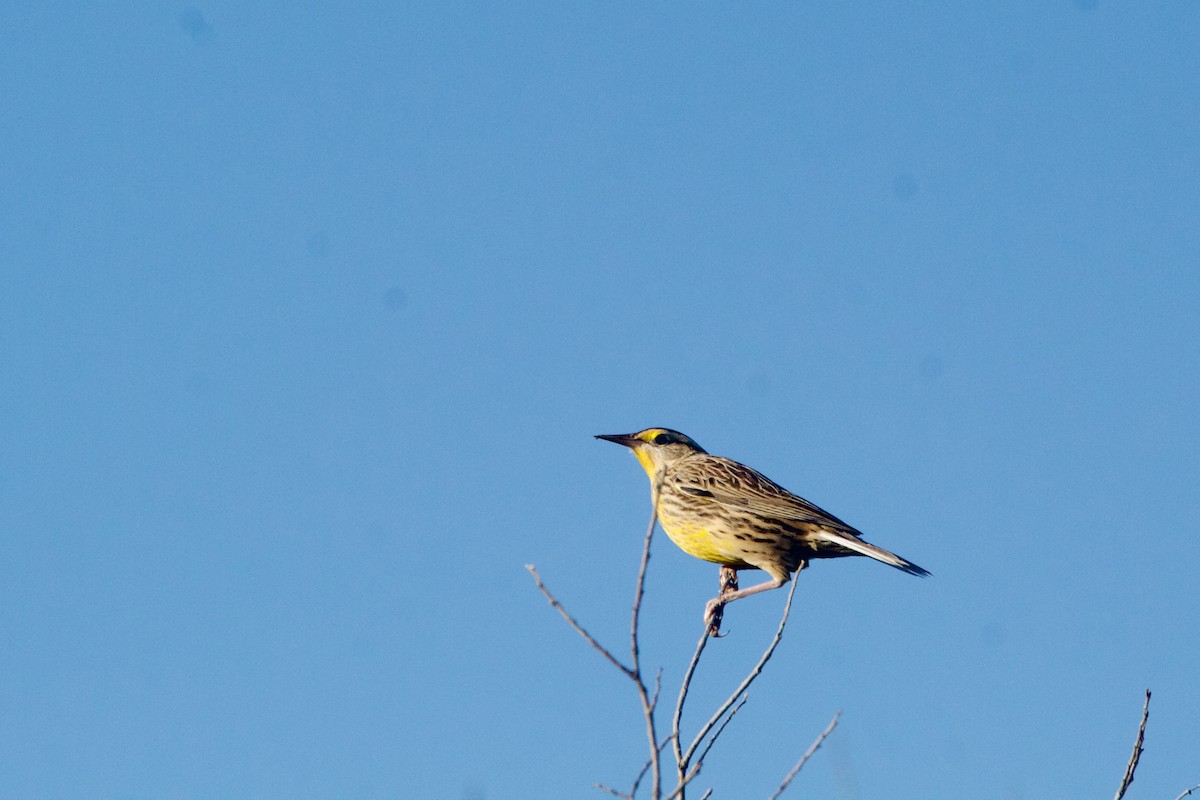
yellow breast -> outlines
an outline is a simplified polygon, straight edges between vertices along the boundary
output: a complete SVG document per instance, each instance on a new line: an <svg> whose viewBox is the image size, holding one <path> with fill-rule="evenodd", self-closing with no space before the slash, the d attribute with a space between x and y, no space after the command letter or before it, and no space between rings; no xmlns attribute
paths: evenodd
<svg viewBox="0 0 1200 800"><path fill-rule="evenodd" d="M746 568L750 566L721 546L717 538L701 525L665 516L660 509L659 520L664 530L673 543L691 556L710 562L738 568Z"/></svg>

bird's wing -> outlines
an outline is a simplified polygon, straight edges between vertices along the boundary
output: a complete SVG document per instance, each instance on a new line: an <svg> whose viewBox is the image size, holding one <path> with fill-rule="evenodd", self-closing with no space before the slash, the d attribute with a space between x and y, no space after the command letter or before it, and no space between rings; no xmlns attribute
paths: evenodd
<svg viewBox="0 0 1200 800"><path fill-rule="evenodd" d="M812 503L788 491L757 471L726 458L706 455L703 459L687 459L677 464L668 477L679 490L694 497L705 498L727 507L746 510L768 517L790 522L812 524L848 533L856 537L862 537L860 532Z"/></svg>

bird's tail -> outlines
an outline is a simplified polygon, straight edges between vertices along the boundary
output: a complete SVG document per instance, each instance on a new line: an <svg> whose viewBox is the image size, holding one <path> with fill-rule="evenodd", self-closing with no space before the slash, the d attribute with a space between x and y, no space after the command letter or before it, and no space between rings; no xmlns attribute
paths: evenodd
<svg viewBox="0 0 1200 800"><path fill-rule="evenodd" d="M909 574L923 577L931 574L926 570L889 551L871 544L850 534L827 530L823 530L817 535L823 540L879 561L901 570Z"/></svg>

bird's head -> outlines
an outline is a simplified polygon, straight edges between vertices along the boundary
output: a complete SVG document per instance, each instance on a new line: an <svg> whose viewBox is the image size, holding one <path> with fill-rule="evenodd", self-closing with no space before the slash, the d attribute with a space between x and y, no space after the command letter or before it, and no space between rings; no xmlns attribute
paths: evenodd
<svg viewBox="0 0 1200 800"><path fill-rule="evenodd" d="M632 434L606 435L597 435L596 438L613 442L630 448L648 475L653 479L660 470L684 457L698 453L702 454L707 452L693 440L684 434L674 430L663 428L649 428Z"/></svg>

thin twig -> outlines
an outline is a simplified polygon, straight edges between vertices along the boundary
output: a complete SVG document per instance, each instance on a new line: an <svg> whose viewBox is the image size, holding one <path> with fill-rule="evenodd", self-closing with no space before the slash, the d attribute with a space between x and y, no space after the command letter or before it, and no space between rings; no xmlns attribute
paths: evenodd
<svg viewBox="0 0 1200 800"><path fill-rule="evenodd" d="M601 783L594 783L593 787L623 800L634 800L634 796L619 791Z"/></svg>
<svg viewBox="0 0 1200 800"><path fill-rule="evenodd" d="M812 756L836 727L842 712L838 710L830 722L814 741L785 777L776 791L769 800L777 800L783 793Z"/></svg>
<svg viewBox="0 0 1200 800"><path fill-rule="evenodd" d="M631 676L635 682L641 702L646 725L646 732L650 753L652 783L651 790L651 800L658 800L661 796L661 776L660 753L655 722L655 710L657 702L659 684L657 680L653 699L651 698L641 673L639 638L639 624L641 603L644 595L645 578L649 561L651 544L657 520L660 491L660 482L655 484L652 491L653 499L652 509L644 540L631 617L630 639L631 645Z"/></svg>
<svg viewBox="0 0 1200 800"><path fill-rule="evenodd" d="M1145 700L1138 732L1130 759L1127 765L1123 779L1115 795L1113 800L1121 800L1127 789L1134 779L1134 774L1143 751L1143 746L1151 696L1151 690L1145 689Z"/></svg>
<svg viewBox="0 0 1200 800"><path fill-rule="evenodd" d="M683 708L690 688L691 681L705 647L710 638L709 631L706 627L701 635L691 660L685 672L673 717L672 729L673 748L677 766L678 779L682 781L687 766L683 758L680 729Z"/></svg>
<svg viewBox="0 0 1200 800"><path fill-rule="evenodd" d="M538 588L548 600L551 606L557 610L574 630L578 633L595 649L599 652L614 666L631 679L637 680L636 672L622 663L606 648L587 632L562 605L543 583L534 565L526 563L525 567L532 575Z"/></svg>
<svg viewBox="0 0 1200 800"><path fill-rule="evenodd" d="M693 756L702 741L723 716L758 676L780 642L785 628L798 582L799 572L797 572L787 598L781 619L773 639L753 669L722 705L704 725L682 757L684 763L690 763Z"/></svg>
<svg viewBox="0 0 1200 800"><path fill-rule="evenodd" d="M1186 797L1190 795L1197 790L1200 790L1200 784L1185 791L1176 797L1174 800L1181 800Z"/></svg>
<svg viewBox="0 0 1200 800"><path fill-rule="evenodd" d="M699 753L696 757L695 762L697 773L702 766L707 755L725 728L748 701L748 696L743 696L717 728L704 748Z"/></svg>
<svg viewBox="0 0 1200 800"><path fill-rule="evenodd" d="M659 501L659 482L652 487L652 510L650 519L644 539L631 617L630 636L634 667L636 671L639 654L638 634L641 604L644 594L644 587L650 553L650 547L657 520L657 513Z"/></svg>

